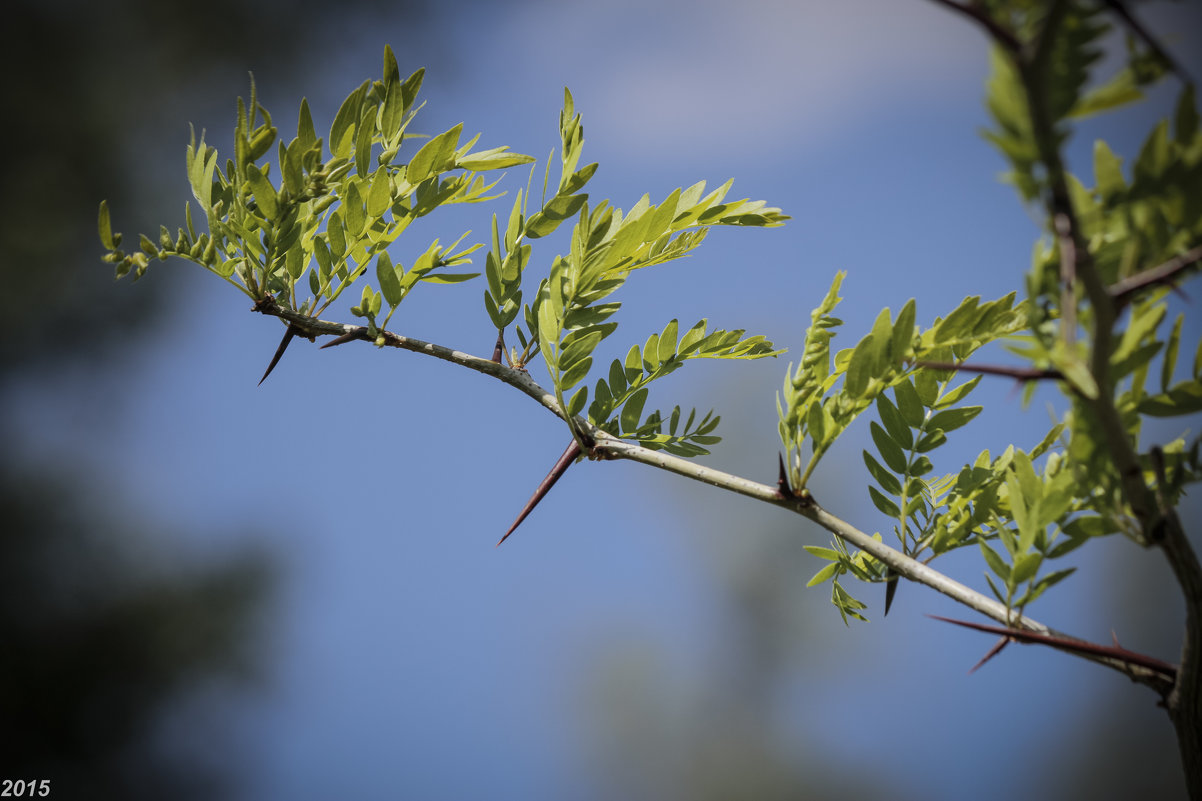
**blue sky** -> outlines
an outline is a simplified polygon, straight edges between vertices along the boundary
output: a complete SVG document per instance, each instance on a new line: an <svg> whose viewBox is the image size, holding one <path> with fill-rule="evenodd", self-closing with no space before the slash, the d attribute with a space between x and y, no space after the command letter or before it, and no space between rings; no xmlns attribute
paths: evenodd
<svg viewBox="0 0 1202 801"><path fill-rule="evenodd" d="M184 298L162 339L135 360L110 366L124 381L101 400L54 394L55 383L32 384L24 413L46 459L73 458L101 491L187 532L189 549L217 553L256 537L277 552L286 576L269 630L270 676L261 689L210 699L233 712L249 798L611 798L613 776L600 768L601 710L622 708L620 666L643 659L666 677L665 697L707 683L739 640L731 625L731 587L780 553L800 571L784 577L788 611L771 739L825 785L849 769L888 782L902 798L1042 797L1029 782L1055 771L1056 749L1101 707L1136 715L1130 737L1173 747L1171 731L1147 693L1102 670L1038 649L1013 647L975 676L965 675L991 641L925 619L924 613L966 616L928 590L905 585L888 621L879 620L879 588L860 588L874 622L845 629L822 589L800 590L819 564L800 549L830 540L820 529L631 463L578 464L507 544L492 546L567 442L564 426L508 387L437 361L357 344L322 352L298 340L264 386L255 386L282 330L218 280L170 263L146 280L180 282ZM692 259L648 270L627 285L614 354L676 317L760 333L793 350L836 270L847 270L839 346L853 345L881 308L916 298L923 325L973 293L990 299L1020 288L1038 228L1010 188L995 180L1003 164L980 137L986 41L971 26L925 2L612 2L537 2L442 8L437 40L410 46L394 23L340 32L319 61L323 72L307 91L321 130L348 90L379 73L383 44L392 42L405 71L442 47L456 50L449 66L428 72L419 128L433 134L462 121L465 131L544 159L554 145L563 86L570 86L586 128L585 160L602 164L589 192L627 209L646 191L656 200L678 186L735 179L733 195L765 199L794 217L783 230L718 230ZM1105 640L1113 626L1129 647L1161 648L1180 614L1160 558L1116 538L1081 556L1082 572L1050 594L1035 616L1090 639ZM726 439L708 462L768 483L776 478L776 393L790 358L682 369L652 399L719 409ZM396 331L487 356L493 346L478 284L420 287L392 321ZM1009 384L979 389L988 410L945 450L948 471L983 449L1035 443L1047 427L1042 398L1024 412ZM863 490L862 435L832 453L813 488L826 507L869 531L881 525ZM222 148L243 79L233 76L224 108L205 120L184 109L141 133L178 173L177 199L159 219L172 227L188 193L180 156L191 120ZM1129 114L1092 123L1073 143L1076 164L1098 134L1132 157L1142 129L1172 107L1173 86ZM412 231L393 253L406 264L436 236L452 239L468 227L482 240L500 203L466 208ZM275 90L254 63L262 97L285 132L300 100ZM1180 49L1192 9L1151 9L1147 17ZM1137 604L1110 591L1118 565L1152 584ZM949 558L946 570L977 589L985 589L977 558ZM559 242L537 246L534 263L546 270ZM527 176L515 169L501 185L513 193Z"/></svg>

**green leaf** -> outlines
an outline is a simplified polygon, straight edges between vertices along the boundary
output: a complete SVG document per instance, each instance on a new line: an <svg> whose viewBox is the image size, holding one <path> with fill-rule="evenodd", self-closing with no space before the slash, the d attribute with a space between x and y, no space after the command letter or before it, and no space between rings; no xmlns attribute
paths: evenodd
<svg viewBox="0 0 1202 801"><path fill-rule="evenodd" d="M1014 586L1020 585L1033 578L1043 561L1043 555L1039 553L1025 553L1016 558L1011 574L1011 580Z"/></svg>
<svg viewBox="0 0 1202 801"><path fill-rule="evenodd" d="M112 233L109 208L106 200L100 203L98 221L99 236L103 246L110 251L115 250L117 246Z"/></svg>
<svg viewBox="0 0 1202 801"><path fill-rule="evenodd" d="M922 425L925 415L924 407L912 381L908 378L895 386L894 394L899 412L906 425L911 428L918 428Z"/></svg>
<svg viewBox="0 0 1202 801"><path fill-rule="evenodd" d="M345 217L346 231L357 237L363 233L366 222L364 203L358 188L358 184L352 181L348 184L343 204L343 210ZM331 238L331 245L335 244L333 236ZM335 252L341 253L342 251L336 248Z"/></svg>
<svg viewBox="0 0 1202 801"><path fill-rule="evenodd" d="M881 513L892 519L899 519L901 512L897 504L885 496L873 486L869 485L868 489L872 502Z"/></svg>
<svg viewBox="0 0 1202 801"><path fill-rule="evenodd" d="M1035 589L1038 594L1049 588L1076 572L1076 567L1055 571L1044 576L1036 583ZM1033 596L1030 600L1034 600Z"/></svg>
<svg viewBox="0 0 1202 801"><path fill-rule="evenodd" d="M1161 392L1168 392L1170 387L1177 360L1181 333L1185 315L1179 314L1174 322L1162 362L1161 375Z"/></svg>
<svg viewBox="0 0 1202 801"><path fill-rule="evenodd" d="M380 167L376 171L371 181L366 200L366 213L369 218L376 219L380 218L391 205L391 180L386 167Z"/></svg>
<svg viewBox="0 0 1202 801"><path fill-rule="evenodd" d="M915 301L912 297L902 308L893 326L890 350L894 367L901 368L904 362L911 355L911 342L914 336L916 309Z"/></svg>
<svg viewBox="0 0 1202 801"><path fill-rule="evenodd" d="M355 127L360 122L362 102L372 82L366 81L344 100L336 114L330 130L329 146L332 155L338 158L349 159L354 145L354 138Z"/></svg>
<svg viewBox="0 0 1202 801"><path fill-rule="evenodd" d="M620 424L622 432L632 432L638 429L644 405L648 395L648 389L642 388L634 393L624 405L620 417Z"/></svg>
<svg viewBox="0 0 1202 801"><path fill-rule="evenodd" d="M481 273L447 273L437 272L423 275L420 280L427 283L440 284L454 284L464 282L478 277Z"/></svg>
<svg viewBox="0 0 1202 801"><path fill-rule="evenodd" d="M815 556L830 561L841 561L842 555L839 551L829 548L819 546L803 545L803 549Z"/></svg>
<svg viewBox="0 0 1202 801"><path fill-rule="evenodd" d="M945 318L934 327L934 342L938 344L957 339L970 332L976 314L980 300L979 296L971 296L966 299Z"/></svg>
<svg viewBox="0 0 1202 801"><path fill-rule="evenodd" d="M587 193L577 195L557 195L540 211L530 217L526 225L526 236L531 239L543 237L551 233L565 220L577 214L588 198Z"/></svg>
<svg viewBox="0 0 1202 801"><path fill-rule="evenodd" d="M1122 173L1122 159L1115 155L1104 141L1099 140L1095 143L1094 152L1094 170L1097 189L1103 200L1107 201L1117 196L1126 189L1126 183Z"/></svg>
<svg viewBox="0 0 1202 801"><path fill-rule="evenodd" d="M916 372L913 377L915 390L920 403L927 408L933 408L937 401L940 388L940 383L937 377L937 373L942 372L929 369L923 369Z"/></svg>
<svg viewBox="0 0 1202 801"><path fill-rule="evenodd" d="M359 178L366 178L370 172L370 155L376 132L376 116L371 105L365 105L362 118L357 128L354 149L354 158L356 174Z"/></svg>
<svg viewBox="0 0 1202 801"><path fill-rule="evenodd" d="M579 361L593 352L607 332L599 326L593 326L588 328L574 331L566 336L560 345L561 349L559 360L562 369L566 369L571 365Z"/></svg>
<svg viewBox="0 0 1202 801"><path fill-rule="evenodd" d="M927 431L940 430L948 433L965 425L973 419L982 411L983 407L979 406L969 406L942 410L936 413L928 420L926 427Z"/></svg>
<svg viewBox="0 0 1202 801"><path fill-rule="evenodd" d="M403 300L404 292L391 259L387 252L381 252L378 257L376 267L378 280L383 294L390 307L395 307Z"/></svg>
<svg viewBox="0 0 1202 801"><path fill-rule="evenodd" d="M588 390L587 385L578 389L572 396L567 405L567 416L572 417L579 415L584 408L587 402Z"/></svg>
<svg viewBox="0 0 1202 801"><path fill-rule="evenodd" d="M298 140L294 140L288 147L282 149L281 162L281 169L285 189L294 197L300 196L305 188L304 174L302 162L302 148Z"/></svg>
<svg viewBox="0 0 1202 801"><path fill-rule="evenodd" d="M994 550L985 543L984 539L979 539L978 543L987 564L991 570L1005 582L1009 584L1011 572L1010 568Z"/></svg>
<svg viewBox="0 0 1202 801"><path fill-rule="evenodd" d="M871 422L870 429L872 438L886 465L894 472L900 474L906 473L907 461L901 447L890 438L885 430L877 422Z"/></svg>
<svg viewBox="0 0 1202 801"><path fill-rule="evenodd" d="M822 567L807 583L806 588L813 587L826 581L837 575L840 571L841 566L839 562L833 562Z"/></svg>
<svg viewBox="0 0 1202 801"><path fill-rule="evenodd" d="M1146 397L1140 401L1137 408L1140 413L1156 417L1168 417L1184 415L1202 411L1202 382L1196 381L1186 381L1178 384L1165 393Z"/></svg>
<svg viewBox="0 0 1202 801"><path fill-rule="evenodd" d="M535 161L534 157L517 153L508 152L508 146L503 146L483 151L479 151L462 157L457 160L457 167L478 172L507 168Z"/></svg>
<svg viewBox="0 0 1202 801"><path fill-rule="evenodd" d="M902 492L901 482L874 458L868 451L864 450L862 454L865 463L871 475L881 486L887 492L895 496L900 496Z"/></svg>
<svg viewBox="0 0 1202 801"><path fill-rule="evenodd" d="M449 130L432 138L423 145L411 159L406 170L406 180L414 185L448 169L454 164L455 153L463 126L461 122Z"/></svg>
<svg viewBox="0 0 1202 801"><path fill-rule="evenodd" d="M981 381L983 376L979 375L941 395L932 408L937 409L941 409L952 406L960 401L973 391Z"/></svg>
<svg viewBox="0 0 1202 801"><path fill-rule="evenodd" d="M874 377L876 348L873 342L873 335L869 334L858 343L852 353L846 371L844 389L852 398L861 398L866 394L870 380Z"/></svg>
<svg viewBox="0 0 1202 801"><path fill-rule="evenodd" d="M266 219L271 220L276 218L279 212L278 201L278 196L275 189L261 171L257 165L247 163L246 168L247 181L252 191L260 209Z"/></svg>
<svg viewBox="0 0 1202 801"><path fill-rule="evenodd" d="M310 109L306 99L302 98L300 107L297 131L297 135L302 151L307 151L311 149L316 145L317 137Z"/></svg>
<svg viewBox="0 0 1202 801"><path fill-rule="evenodd" d="M402 86L402 96L405 108L409 109L415 101L416 97L420 90L424 77L424 68L419 68L405 80Z"/></svg>
<svg viewBox="0 0 1202 801"><path fill-rule="evenodd" d="M666 362L676 355L676 347L678 332L678 320L672 319L667 325L661 334L659 340L657 354L659 363Z"/></svg>
<svg viewBox="0 0 1202 801"><path fill-rule="evenodd" d="M1146 181L1152 183L1159 181L1164 175L1172 160L1170 153L1167 120L1161 120L1145 141L1133 166L1133 173L1136 182Z"/></svg>
<svg viewBox="0 0 1202 801"><path fill-rule="evenodd" d="M914 449L919 453L927 453L943 445L947 440L945 432L939 429L928 431L920 438Z"/></svg>
<svg viewBox="0 0 1202 801"><path fill-rule="evenodd" d="M1195 103L1195 88L1191 85L1182 86L1175 112L1174 121L1175 138L1178 143L1188 146L1195 140L1199 129L1199 117Z"/></svg>
<svg viewBox="0 0 1202 801"><path fill-rule="evenodd" d="M914 440L910 429L904 422L899 411L883 392L877 397L876 404L880 419L891 439L906 450L912 449Z"/></svg>

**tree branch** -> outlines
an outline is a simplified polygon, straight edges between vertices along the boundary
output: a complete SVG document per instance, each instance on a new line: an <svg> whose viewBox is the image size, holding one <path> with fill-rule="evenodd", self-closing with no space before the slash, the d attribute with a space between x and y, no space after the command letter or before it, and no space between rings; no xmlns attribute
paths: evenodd
<svg viewBox="0 0 1202 801"><path fill-rule="evenodd" d="M1028 617L1014 617L1004 605L964 585L858 529L822 508L806 490L794 497L783 496L778 488L717 470L659 451L653 451L597 431L597 442L590 455L596 458L620 458L635 461L790 510L810 520L851 545L871 555L892 570L910 580L927 586L978 612L1010 627L1069 641L1075 639ZM1116 670L1164 695L1172 689L1172 682L1161 672L1112 654L1074 653L1080 657Z"/></svg>
<svg viewBox="0 0 1202 801"><path fill-rule="evenodd" d="M1181 254L1158 266L1135 274L1108 287L1108 293L1117 305L1121 307L1129 303L1132 296L1141 290L1149 286L1171 282L1202 260L1202 246L1198 246Z"/></svg>
<svg viewBox="0 0 1202 801"><path fill-rule="evenodd" d="M1186 621L1180 667L1166 706L1175 727L1191 797L1202 798L1202 600L1202 568L1172 509L1164 509L1146 483L1135 445L1115 404L1110 362L1115 325L1125 289L1116 293L1104 284L1081 232L1073 204L1054 123L1049 117L1044 87L1052 41L1069 7L1065 0L1057 0L1049 12L1032 57L1018 56L1016 60L1027 97L1033 134L1048 177L1047 209L1063 252L1070 246L1075 257L1074 276L1081 281L1093 315L1090 369L1098 388L1097 397L1080 401L1093 413L1103 433L1105 446L1115 466L1124 498L1148 541L1161 546L1181 587L1186 605ZM1171 274L1184 266L1167 269Z"/></svg>
<svg viewBox="0 0 1202 801"><path fill-rule="evenodd" d="M894 572L912 581L925 585L982 614L1007 626L1056 637L1068 637L1029 617L1017 617L1001 603L964 585L858 529L822 508L806 489L794 494L783 494L781 489L718 470L657 450L653 450L616 438L585 420L575 418L578 429L594 440L587 454L594 459L624 459L644 464L789 510L806 518L853 546L871 555ZM459 365L498 379L528 395L562 420L564 416L553 394L540 386L526 372L509 368L488 359L386 331L379 331L383 345L423 354ZM271 296L257 302L253 310L283 319L296 328L298 335L309 337L328 335L339 337L368 339L368 329L363 326L341 324L309 317L282 306ZM1163 694L1169 690L1161 674L1112 656L1079 654L1084 658L1121 672Z"/></svg>
<svg viewBox="0 0 1202 801"><path fill-rule="evenodd" d="M1013 53L1018 53L1021 48L1021 42L1013 34L990 17L987 12L974 6L968 6L949 0L931 0L937 4L957 12L968 17L984 28L987 32L997 43Z"/></svg>
<svg viewBox="0 0 1202 801"><path fill-rule="evenodd" d="M1160 673L1170 687L1178 671L1175 666L1149 656L1123 648L1117 644L1109 647L1077 639L1009 628L982 624L934 615L926 615L933 619L984 632L998 634L1003 637L1003 642L1012 640L1025 644L1041 644L1077 655L1088 654L1110 656L1124 661L1132 666L1138 666ZM1000 651L1000 647L995 646L988 656L993 655ZM972 669L974 670L985 662L988 657Z"/></svg>
<svg viewBox="0 0 1202 801"><path fill-rule="evenodd" d="M1148 48L1170 68L1184 84L1192 84L1193 81L1188 72L1162 47L1145 27L1130 13L1125 4L1119 0L1105 0L1107 6L1120 18L1136 37L1142 40Z"/></svg>
<svg viewBox="0 0 1202 801"><path fill-rule="evenodd" d="M525 371L511 368L493 361L439 345L381 330L384 345L423 354L459 365L496 378L522 391L556 415L560 415L560 410L554 394L541 387ZM330 335L348 340L357 339L370 340L367 327L337 323L307 316L282 306L273 297L269 296L255 303L254 311L279 318L293 325L299 334L308 338Z"/></svg>
<svg viewBox="0 0 1202 801"><path fill-rule="evenodd" d="M1001 365L976 364L964 362L949 362L923 361L915 361L916 366L929 369L938 370L964 371L1012 378L1019 381L1042 380L1064 380L1063 372L1053 368L1026 368Z"/></svg>

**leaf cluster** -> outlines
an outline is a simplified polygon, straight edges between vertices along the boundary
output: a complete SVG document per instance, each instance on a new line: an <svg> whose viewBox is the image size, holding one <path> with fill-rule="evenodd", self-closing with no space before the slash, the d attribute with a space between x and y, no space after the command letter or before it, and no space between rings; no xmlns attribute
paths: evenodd
<svg viewBox="0 0 1202 801"><path fill-rule="evenodd" d="M234 156L219 170L217 150L194 138L186 152L187 175L209 231L197 234L190 203L185 206L186 225L173 238L164 227L157 244L143 235L139 253L126 254L112 230L107 203L100 207L99 234L118 275L142 276L151 258L180 257L204 266L258 301L269 297L282 307L314 318L356 283L361 291L350 312L367 320L368 334L380 344L393 313L418 283L460 283L479 274L450 271L468 264L482 244L465 244L466 234L447 247L436 240L407 268L387 250L413 221L445 205L491 200L496 182L486 183L479 173L533 162L503 147L473 151L479 136L461 144L461 123L413 148L409 143L423 71L402 79L392 50L385 48L383 80L364 82L342 102L325 140L318 138L307 103L302 101L296 138L277 142L278 182L271 179L271 164L262 164L279 133L253 91L248 105L239 99ZM618 328L613 316L622 304L612 297L634 271L687 256L715 226L775 227L789 218L762 201L726 200L730 182L706 193L704 181L676 191L655 205L646 194L626 212L604 200L591 206L585 188L599 165L579 166L585 134L571 94L566 88L560 117L560 177L551 188L549 160L539 208L530 210L530 189L518 192L503 228L495 213L485 263L484 308L501 341L511 327L521 346L507 354L511 365L520 369L541 352L564 417L578 436L575 418L587 410L590 423L602 430L680 455L705 454L720 418L714 414L644 412L649 384L691 359L754 359L781 353L761 336L745 336L743 330L708 330L704 319L679 337L675 319L596 381L593 402L584 383L598 345ZM533 292L525 285L534 241L551 235L564 223L572 224L569 253L555 257ZM297 293L307 271L309 296Z"/></svg>
<svg viewBox="0 0 1202 801"><path fill-rule="evenodd" d="M444 272L445 268L469 263L473 248L441 247L436 240L409 269L394 263L386 250L413 221L444 205L485 201L496 182L487 183L479 173L531 162L533 157L508 152L506 147L472 151L479 137L461 143L462 124L431 138L415 149L405 145L417 136L407 131L418 109L416 100L424 74L422 69L403 79L391 49L385 48L383 80L366 81L344 99L329 130L328 141L318 137L307 102L301 103L296 136L284 142L266 109L257 101L253 81L250 102L239 101L234 136L234 154L220 170L217 150L194 136L186 151L187 176L209 231L197 233L190 202L185 208L185 225L174 236L163 226L157 243L142 235L139 252L127 254L120 250L120 235L112 233L107 204L100 208L100 237L119 276L144 274L151 258L179 257L202 265L258 301L269 295L285 307L316 316L365 275L374 259L378 290L364 282L359 303L351 308L353 315L366 317L374 330L384 305L388 310L381 328L417 282L456 283L476 275ZM280 178L272 180L270 163L260 163L275 143ZM307 271L308 297L298 294ZM404 162L401 150L413 150Z"/></svg>
<svg viewBox="0 0 1202 801"><path fill-rule="evenodd" d="M953 387L957 371L935 366L962 361L988 343L1014 335L1026 326L1026 311L1015 303L1014 293L986 304L971 296L924 331L915 323L916 307L911 299L893 321L887 308L879 315L870 332L853 348L839 352L831 360L829 343L840 321L830 315L839 301L840 273L822 303L814 310L802 362L795 371L791 365L778 401L779 431L788 456L790 487L799 493L825 452L859 415L875 406L878 418L868 426L875 452L863 451L863 460L875 484L868 487L869 498L878 511L890 519L904 554L917 557L930 550L937 554L954 547L946 541L934 548L935 535L943 528L956 476L931 477L934 466L929 455L947 442L947 435L971 422L982 408L964 405L963 401L981 381L980 375ZM861 618L862 604L837 584L840 576L848 574L869 582L886 578L885 567L863 552L851 553L841 546L812 552L833 562L820 570L814 581L833 581L832 600L843 616ZM810 455L803 469L804 452Z"/></svg>

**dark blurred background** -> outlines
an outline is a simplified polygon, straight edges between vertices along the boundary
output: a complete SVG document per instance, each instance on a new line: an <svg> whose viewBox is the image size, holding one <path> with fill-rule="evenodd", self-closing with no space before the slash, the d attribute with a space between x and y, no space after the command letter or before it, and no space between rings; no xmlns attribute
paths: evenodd
<svg viewBox="0 0 1202 801"><path fill-rule="evenodd" d="M565 433L540 411L475 377L368 347L317 354L299 342L264 387L254 386L281 332L215 280L180 265L156 263L142 282L114 284L95 237L96 204L106 197L126 238L181 224L188 121L224 151L248 70L285 136L306 94L322 129L347 91L377 73L384 43L394 46L403 69L429 68L421 130L433 134L455 123L542 158L554 143L560 86L571 85L590 137L584 160L602 162L594 192L624 207L702 178L781 206L796 218L784 232L722 232L690 263L647 276L644 291L628 293L623 342L640 339L674 315L752 329L794 349L835 269L850 269L844 310L849 345L882 307L916 296L925 322L973 292L996 297L1018 286L1037 231L1008 188L992 180L1002 164L978 138L986 44L972 28L925 3L714 3L384 2L51 3L17 2L6 9L0 254L0 778L50 779L57 798L624 798L667 799L1179 797L1182 793L1172 732L1150 696L1115 676L1057 654L1013 647L977 675L964 674L991 643L924 619L923 613L964 614L927 591L906 586L887 622L873 588L859 588L874 622L844 628L822 591L803 588L820 565L800 548L830 538L755 505L628 465L579 465L503 550L491 545L562 447ZM1035 614L1079 635L1174 658L1182 611L1162 559L1115 538L1079 556L1082 573L1056 590ZM662 402L714 401L727 437L709 463L768 482L775 475L775 392L786 364L706 365L671 386ZM491 346L475 284L422 294L395 322L397 330L483 353ZM1039 440L1045 396L1024 413L1009 386L982 388L989 410L944 469L990 448ZM832 455L815 488L826 504L871 530L856 441ZM1169 85L1132 113L1097 123L1077 139L1074 166L1087 168L1091 136L1102 135L1129 155L1176 95ZM1147 4L1148 19L1198 75L1196 6ZM481 232L500 201L414 237ZM946 560L949 572L983 589L976 558ZM424 251L428 238L405 245L399 259Z"/></svg>

